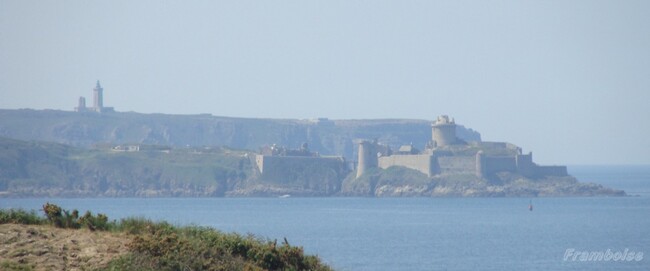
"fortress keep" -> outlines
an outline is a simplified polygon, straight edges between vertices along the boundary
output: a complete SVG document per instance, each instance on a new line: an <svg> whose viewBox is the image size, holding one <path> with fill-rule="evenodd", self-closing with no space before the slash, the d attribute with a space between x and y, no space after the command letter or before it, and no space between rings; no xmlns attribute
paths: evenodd
<svg viewBox="0 0 650 271"><path fill-rule="evenodd" d="M424 151L419 152L409 145L402 146L397 153L392 154L388 147L375 142L363 141L359 143L357 178L361 176L370 168L377 167L384 169L395 166L399 166L417 170L428 176L442 175L473 174L480 178L491 180L499 173L506 172L518 174L528 178L541 178L547 176L568 176L566 166L541 166L534 163L532 157L532 153L522 154L520 148L512 144L501 142L466 142L456 137L456 126L455 121L444 115L437 118L432 125L432 139L425 147Z"/></svg>
<svg viewBox="0 0 650 271"><path fill-rule="evenodd" d="M439 146L442 147L457 144L461 142L456 136L456 126L455 121L450 119L447 115L443 115L438 117L436 121L432 125L432 146L435 147Z"/></svg>

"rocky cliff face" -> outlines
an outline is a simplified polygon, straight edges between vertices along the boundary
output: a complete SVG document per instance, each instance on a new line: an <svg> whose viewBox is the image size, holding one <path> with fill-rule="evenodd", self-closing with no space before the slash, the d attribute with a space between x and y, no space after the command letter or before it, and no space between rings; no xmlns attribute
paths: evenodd
<svg viewBox="0 0 650 271"><path fill-rule="evenodd" d="M355 161L357 148L355 143L357 139L378 139L380 142L394 146L409 143L422 147L431 139L430 121L422 120L298 120L232 118L207 115L178 115L123 113L83 113L47 110L0 110L0 137L5 137L23 140L34 140L54 142L77 146L86 147L101 143L121 144L130 143L155 144L180 147L191 146L226 146L238 149L258 150L261 146L277 144L297 149L302 143L307 142L311 150L324 155L338 155ZM459 137L467 141L479 141L481 135L477 132L459 125L458 130Z"/></svg>
<svg viewBox="0 0 650 271"><path fill-rule="evenodd" d="M163 151L155 149L136 152L77 148L55 143L31 142L0 138L0 197L78 197L82 196L127 197L193 196L208 197L237 196L278 196L288 194L294 196L353 196L376 197L480 197L593 196L624 196L624 192L603 187L599 185L577 182L573 177L557 177L533 180L513 173L499 173L496 180L479 179L473 174L456 174L428 177L418 171L401 167L392 167L385 169L373 168L358 179L356 173L319 163L308 163L303 166L286 167L287 172L277 176L265 176L257 170L252 152L220 148L180 148Z"/></svg>
<svg viewBox="0 0 650 271"><path fill-rule="evenodd" d="M18 197L27 196L55 197L60 196L154 197L159 196L224 196L226 192L250 179L256 179L255 170L249 158L249 152L237 151L221 148L183 148L166 152L156 150L136 152L115 151L108 149L96 149L90 150L53 143L31 142L0 138L0 192L0 196Z"/></svg>
<svg viewBox="0 0 650 271"><path fill-rule="evenodd" d="M281 178L264 177L257 169L252 157L254 152L234 149L255 150L264 145L278 144L297 149L303 142L307 142L311 150L324 155L343 155L349 160L356 160L356 140L361 139L375 139L395 147L410 141L417 146L424 146L430 139L430 122L420 120L286 120L226 118L207 115L186 116L127 113L109 113L105 114L25 110L0 110L0 196L133 196L144 197L167 196L275 196L287 194L298 196L367 196L376 197L409 196L457 196L464 197L625 195L624 191L612 190L598 185L579 183L572 176L535 180L503 172L496 183L478 178L472 173L444 174L430 178L416 171L400 167L394 167L384 170L376 169L360 178L353 172L346 176L348 169L334 170L328 166L292 167L293 171ZM148 151L132 152L110 150L109 146L124 143L150 144ZM457 134L466 141L480 140L480 134L460 126ZM173 146L165 152L151 145ZM1 137L6 137L37 141L23 141Z"/></svg>

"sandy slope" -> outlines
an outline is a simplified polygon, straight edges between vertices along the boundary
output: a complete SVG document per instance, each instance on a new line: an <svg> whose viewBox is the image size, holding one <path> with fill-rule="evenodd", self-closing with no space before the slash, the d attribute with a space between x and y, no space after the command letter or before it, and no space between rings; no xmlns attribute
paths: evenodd
<svg viewBox="0 0 650 271"><path fill-rule="evenodd" d="M0 270L3 264L24 265L30 266L35 270L90 270L104 265L116 256L123 254L127 251L127 243L131 240L126 235L106 232L90 231L86 229L76 230L60 229L49 226L19 225L12 224L1 224L0 229Z"/></svg>

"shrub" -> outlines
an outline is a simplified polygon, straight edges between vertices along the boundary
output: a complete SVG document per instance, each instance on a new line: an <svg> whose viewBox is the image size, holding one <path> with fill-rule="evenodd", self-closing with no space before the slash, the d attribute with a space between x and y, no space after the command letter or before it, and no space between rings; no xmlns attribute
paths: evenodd
<svg viewBox="0 0 650 271"><path fill-rule="evenodd" d="M96 230L108 230L115 225L113 223L109 223L108 218L106 215L99 213L94 217L90 211L86 211L83 217L79 217L79 213L76 209L71 212L51 203L46 203L43 207L43 211L44 211L48 221L53 225L60 228L68 228L77 229L84 226L93 231Z"/></svg>
<svg viewBox="0 0 650 271"><path fill-rule="evenodd" d="M323 265L317 257L304 255L303 248L290 246L286 239L281 246L277 246L277 241L271 241L258 238L252 235L243 236L235 233L225 234L211 228L193 226L178 228L165 224L161 226L152 226L149 234L142 234L135 236L129 247L132 254L121 258L115 262L123 269L133 270L142 269L169 270L330 270L328 266ZM130 268L126 268L125 263L131 264Z"/></svg>
<svg viewBox="0 0 650 271"><path fill-rule="evenodd" d="M10 223L32 225L37 225L46 223L45 219L37 215L34 210L30 211L29 212L21 209L10 209L6 210L0 210L0 224L5 224Z"/></svg>
<svg viewBox="0 0 650 271"><path fill-rule="evenodd" d="M43 206L43 210L48 220L52 224L56 226L57 227L63 227L62 210L59 206L52 204L51 205L49 202L44 205Z"/></svg>
<svg viewBox="0 0 650 271"><path fill-rule="evenodd" d="M278 270L332 270L327 266L321 263L319 258L315 256L305 255L302 247L291 246L286 239L279 246L276 239L272 241L249 235L244 236L236 233L226 234L212 228L199 226L175 227L166 222L155 222L142 218L131 218L123 219L119 222L109 222L107 215L99 213L95 216L88 210L81 218L77 210L68 211L54 204L47 203L42 206L46 218L39 217L35 211L27 212L23 210L0 210L0 223L44 224L48 223L61 228L77 228L86 227L92 230L111 230L132 234L133 238L129 246L129 253L111 261L103 270ZM25 266L19 266L10 266L15 270ZM0 263L8 266L10 263Z"/></svg>
<svg viewBox="0 0 650 271"><path fill-rule="evenodd" d="M104 214L98 213L97 216L93 216L91 212L90 211L86 211L85 215L79 219L79 224L84 225L89 229L94 231L95 230L101 230L105 231L109 229L110 225L108 221L108 217Z"/></svg>
<svg viewBox="0 0 650 271"><path fill-rule="evenodd" d="M166 222L154 222L148 219L144 218L125 218L115 225L113 229L120 232L125 232L129 234L137 235L142 234L151 234L155 232L160 228L168 228L173 227Z"/></svg>

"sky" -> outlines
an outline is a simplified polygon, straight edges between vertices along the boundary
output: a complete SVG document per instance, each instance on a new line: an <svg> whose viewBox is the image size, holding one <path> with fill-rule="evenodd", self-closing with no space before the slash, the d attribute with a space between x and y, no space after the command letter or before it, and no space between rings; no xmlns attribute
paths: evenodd
<svg viewBox="0 0 650 271"><path fill-rule="evenodd" d="M619 0L605 1L596 0L428 1L304 1L72 1L0 0L0 109L24 108L72 110L82 95L92 104L92 88L99 79L104 89L104 104L117 110L147 113L187 114L209 113L217 116L303 119L323 117L334 119L374 119L397 118L433 120L439 115L449 115L459 123L480 132L484 141L507 141L533 152L535 161L542 164L650 164L650 1Z"/></svg>

